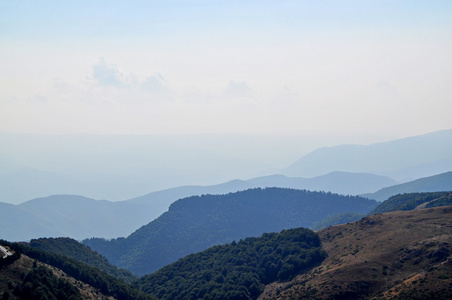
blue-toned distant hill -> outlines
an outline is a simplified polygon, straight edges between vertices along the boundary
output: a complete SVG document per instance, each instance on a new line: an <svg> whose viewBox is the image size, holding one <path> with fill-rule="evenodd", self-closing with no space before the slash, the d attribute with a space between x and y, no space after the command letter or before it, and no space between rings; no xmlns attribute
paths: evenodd
<svg viewBox="0 0 452 300"><path fill-rule="evenodd" d="M133 198L154 191L185 185L201 185L206 186L229 181L236 178L250 178L274 173L297 158L302 153L307 153L320 146L335 144L336 137L303 136L291 137L215 134L173 135L97 135L85 134L63 135L19 134L0 131L0 202L18 204L28 200L57 194L72 195L83 195L90 198L120 201Z"/></svg>
<svg viewBox="0 0 452 300"><path fill-rule="evenodd" d="M172 203L179 199L191 196L207 194L224 194L252 188L279 187L335 192L335 193L355 195L361 193L376 191L380 188L397 184L394 180L386 177L369 174L359 174L335 172L327 175L314 178L291 178L281 175L275 175L255 178L248 180L235 180L218 185L206 186L184 186L150 193L140 197L121 202L101 201L79 196L65 195L56 195L48 197L34 199L18 205L14 205L0 202L0 236L11 241L25 241L33 238L48 237L69 237L79 240L92 237L114 238L131 234L138 228L150 222L165 212Z"/></svg>
<svg viewBox="0 0 452 300"><path fill-rule="evenodd" d="M311 178L293 177L289 177L282 175L272 175L259 177L246 180L235 180L216 185L208 186L183 186L150 193L127 201L127 202L151 205L154 211L160 213L154 217L157 217L168 209L169 205L179 199L191 196L207 194L224 194L254 188L279 187L284 188L301 189L313 191L323 191L346 195L357 195L374 191L378 191L379 189L397 184L398 182L388 177L371 174L361 173L337 172L333 172L325 175Z"/></svg>
<svg viewBox="0 0 452 300"><path fill-rule="evenodd" d="M150 220L151 208L138 203L131 203L100 201L80 196L62 195L49 196L51 197L34 199L18 205L0 203L0 236L4 239L12 241L27 241L33 238L48 237L69 237L80 240L88 237L99 236L110 238L129 234Z"/></svg>
<svg viewBox="0 0 452 300"><path fill-rule="evenodd" d="M112 263L118 266L129 270L138 275L148 274L186 255L200 251L214 245L226 243L248 237L255 237L267 232L278 232L284 229L303 227L309 227L315 223L327 217L345 212L367 213L377 205L377 201L354 196L345 196L329 193L277 188L255 189L224 195L208 195L189 197L173 203L168 211L152 222L144 226L126 238L120 238L109 241L102 239L95 239L83 240L86 245L102 254Z"/></svg>
<svg viewBox="0 0 452 300"><path fill-rule="evenodd" d="M400 194L420 192L433 192L448 191L452 191L452 171L433 176L422 178L409 182L389 187L384 188L374 193L361 195L361 196L380 201L383 201L388 199L392 196Z"/></svg>
<svg viewBox="0 0 452 300"><path fill-rule="evenodd" d="M282 171L283 175L291 176L314 177L336 171L353 172L358 173L362 172L383 175L402 181L413 180L418 178L430 176L452 170L452 130L445 130L428 134L401 139L387 142L368 145L343 145L331 147L320 148L306 155Z"/></svg>
<svg viewBox="0 0 452 300"><path fill-rule="evenodd" d="M452 154L450 154L452 129L421 136L366 146L345 145L341 138L323 137L281 137L229 135L149 136L125 135L45 135L0 133L0 202L19 204L32 199L54 195L83 195L90 198L117 201L135 198L150 192L179 186L196 185L208 186L240 178L250 178L272 174L281 174L291 177L312 178L334 172L368 173L387 176L401 182L452 170ZM301 160L282 172L282 169L306 154ZM342 145L328 148L321 148L308 154L315 149L326 145ZM358 193L374 192L370 190Z"/></svg>

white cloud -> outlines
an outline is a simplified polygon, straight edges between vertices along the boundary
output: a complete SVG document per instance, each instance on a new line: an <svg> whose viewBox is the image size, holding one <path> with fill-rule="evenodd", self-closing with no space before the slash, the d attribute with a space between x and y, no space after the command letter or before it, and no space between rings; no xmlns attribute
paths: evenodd
<svg viewBox="0 0 452 300"><path fill-rule="evenodd" d="M169 89L167 82L164 78L160 73L147 77L140 85L140 88L145 91L155 93L162 93L168 91Z"/></svg>
<svg viewBox="0 0 452 300"><path fill-rule="evenodd" d="M115 65L107 64L104 58L100 58L98 63L92 66L93 70L93 76L100 85L107 86L113 86L120 87L127 86L127 80L121 72L117 68Z"/></svg>
<svg viewBox="0 0 452 300"><path fill-rule="evenodd" d="M225 91L227 96L238 97L253 97L254 93L254 91L249 87L247 83L242 81L238 82L231 80L228 85Z"/></svg>

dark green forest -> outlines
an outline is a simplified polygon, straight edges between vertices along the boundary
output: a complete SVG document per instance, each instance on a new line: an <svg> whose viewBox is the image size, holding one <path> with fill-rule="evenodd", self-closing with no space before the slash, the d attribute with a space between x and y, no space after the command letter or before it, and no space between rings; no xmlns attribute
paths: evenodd
<svg viewBox="0 0 452 300"><path fill-rule="evenodd" d="M120 269L108 262L107 259L96 252L91 250L86 246L70 238L41 238L32 240L27 244L33 248L62 255L76 260L101 270L108 274L121 279L126 282L131 283L137 279L131 272L123 269Z"/></svg>
<svg viewBox="0 0 452 300"><path fill-rule="evenodd" d="M70 276L76 279L86 283L100 290L104 295L113 296L114 298L127 300L140 299L151 299L150 297L137 290L132 286L119 279L108 274L98 269L63 255L53 253L36 249L22 243L15 243L18 250L23 254L40 262L48 264L61 270Z"/></svg>
<svg viewBox="0 0 452 300"><path fill-rule="evenodd" d="M142 227L126 238L113 239L109 241L95 238L82 241L88 246L106 257L108 261L119 267L127 269L138 275L149 274L189 254L199 252L215 245L223 244L248 237L256 237L268 232L278 232L285 229L303 227L308 228L317 222L336 214L350 212L366 214L378 205L377 201L355 196L346 196L330 193L278 188L267 188L265 189L254 189L223 195L206 195L189 197L176 201L170 206L169 211L150 223Z"/></svg>
<svg viewBox="0 0 452 300"><path fill-rule="evenodd" d="M39 266L28 272L23 281L23 282L14 289L14 295L20 299L29 300L42 300L46 299L65 300L80 300L82 299L80 291L65 279L56 277L47 267Z"/></svg>
<svg viewBox="0 0 452 300"><path fill-rule="evenodd" d="M278 280L287 280L321 262L327 256L321 248L320 239L313 231L301 228L274 233L266 233L258 238L248 238L230 244L215 246L197 254L193 254L181 259L176 262L161 269L153 274L142 277L135 285L142 290L161 299L256 299L262 292L265 284Z"/></svg>

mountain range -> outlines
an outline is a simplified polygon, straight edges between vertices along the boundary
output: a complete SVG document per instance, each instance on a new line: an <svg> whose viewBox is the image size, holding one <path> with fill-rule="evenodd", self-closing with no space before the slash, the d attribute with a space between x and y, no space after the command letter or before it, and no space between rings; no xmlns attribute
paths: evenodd
<svg viewBox="0 0 452 300"><path fill-rule="evenodd" d="M308 179L336 172L375 174L391 178L400 183L445 172L452 170L452 155L449 150L452 143L452 130L445 130L423 135L368 145L347 145L336 138L292 137L268 137L217 135L168 137L162 136L126 136L72 135L54 136L0 133L0 202L19 204L32 199L46 197L50 195L82 195L89 198L121 201L138 197L147 193L180 186L195 185L209 186L239 178L253 178L276 174ZM333 192L354 193L347 188L343 191L339 185ZM357 193L370 193L376 191L368 189Z"/></svg>
<svg viewBox="0 0 452 300"><path fill-rule="evenodd" d="M90 198L120 201L140 196L150 192L186 185L211 185L229 181L238 178L249 178L276 173L280 169L305 154L322 145L340 143L339 139L334 138L253 136L243 135L194 135L172 136L146 135L91 135L87 134L61 135L16 134L0 132L0 201L17 204L36 198L59 194L74 195L83 195Z"/></svg>
<svg viewBox="0 0 452 300"><path fill-rule="evenodd" d="M394 195L401 194L417 192L429 192L448 191L452 190L452 171L424 178L421 178L413 181L395 185L383 188L376 192L368 194L362 194L361 196L380 201L383 201Z"/></svg>
<svg viewBox="0 0 452 300"><path fill-rule="evenodd" d="M12 241L26 241L33 238L46 237L71 237L80 240L84 238L94 236L115 237L119 234L127 235L147 222L149 207L136 203L128 203L104 201L99 201L81 196L57 195L28 201L19 205L0 203L0 235L5 239Z"/></svg>
<svg viewBox="0 0 452 300"><path fill-rule="evenodd" d="M434 175L452 170L452 153L450 150L452 146L452 130L445 130L427 134L385 142L366 145L341 145L337 146L320 148L306 155L286 168L281 173L288 176L296 176L311 177L326 174L334 171L355 172L361 172L387 176L403 182Z"/></svg>
<svg viewBox="0 0 452 300"><path fill-rule="evenodd" d="M335 173L310 179L300 178L290 178L280 175L255 178L246 181L236 180L213 186L184 186L151 193L125 201L113 202L104 200L100 201L85 197L72 195L57 195L35 199L16 205L0 202L0 232L3 238L13 241L28 240L41 237L70 237L80 240L92 237L112 238L129 235L138 228L148 223L163 214L173 202L184 197L207 194L223 194L252 188L283 187L324 191L355 195L359 193L379 190L377 189L397 183L389 178L367 174Z"/></svg>
<svg viewBox="0 0 452 300"><path fill-rule="evenodd" d="M92 237L114 238L129 235L138 228L152 221L168 210L169 205L179 199L191 196L207 194L222 194L244 190L251 188L280 187L324 191L355 195L364 191L374 191L384 187L378 192L362 194L363 197L382 201L395 194L410 192L419 192L452 190L451 172L449 172L386 188L396 182L386 177L369 174L357 174L342 172L333 173L313 178L292 178L281 175L277 175L254 178L246 181L240 180L231 181L223 184L210 186L185 186L151 193L127 201L113 202L104 200L100 201L80 196L58 195L34 199L18 205L0 202L0 233L3 238L13 241L23 241L41 237L70 237L80 240Z"/></svg>

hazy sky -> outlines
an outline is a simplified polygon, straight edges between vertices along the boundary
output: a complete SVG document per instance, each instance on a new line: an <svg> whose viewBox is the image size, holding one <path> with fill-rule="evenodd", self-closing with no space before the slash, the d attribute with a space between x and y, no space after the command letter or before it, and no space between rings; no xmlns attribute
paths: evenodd
<svg viewBox="0 0 452 300"><path fill-rule="evenodd" d="M452 128L452 1L384 1L298 1L198 0L172 1L15 1L0 1L0 130L11 132L43 133L150 134L227 133L287 135L321 134L405 136Z"/></svg>

